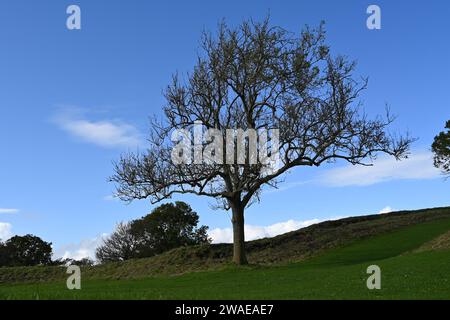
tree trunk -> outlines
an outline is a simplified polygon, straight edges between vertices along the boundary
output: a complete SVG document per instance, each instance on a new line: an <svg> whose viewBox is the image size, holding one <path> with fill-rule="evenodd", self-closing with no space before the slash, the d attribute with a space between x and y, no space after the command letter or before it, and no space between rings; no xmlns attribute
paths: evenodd
<svg viewBox="0 0 450 320"><path fill-rule="evenodd" d="M240 205L232 205L232 213L233 235L233 262L239 265L243 265L248 264L245 252L245 246L244 223L244 208Z"/></svg>

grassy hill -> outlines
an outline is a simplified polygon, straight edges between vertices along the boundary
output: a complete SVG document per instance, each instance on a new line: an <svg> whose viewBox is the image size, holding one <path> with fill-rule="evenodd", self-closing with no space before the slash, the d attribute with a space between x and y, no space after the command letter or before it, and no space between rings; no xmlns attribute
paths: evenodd
<svg viewBox="0 0 450 320"><path fill-rule="evenodd" d="M82 290L70 291L65 288L65 268L55 267L0 268L0 299L24 298L31 299L51 299L55 298L72 299L164 299L180 298L191 299L242 299L294 299L317 298L325 299L342 298L346 299L409 298L450 298L450 250L449 246L450 208L429 209L350 218L325 222L272 238L247 242L250 266L238 267L230 265L231 245L215 245L179 248L156 257L109 264L82 269ZM367 265L378 264L382 272L382 290L371 291L366 288Z"/></svg>

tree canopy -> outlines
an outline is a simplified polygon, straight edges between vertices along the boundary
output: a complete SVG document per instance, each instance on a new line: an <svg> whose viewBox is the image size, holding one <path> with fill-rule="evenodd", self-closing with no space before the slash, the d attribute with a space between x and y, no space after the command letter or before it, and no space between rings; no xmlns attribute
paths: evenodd
<svg viewBox="0 0 450 320"><path fill-rule="evenodd" d="M447 130L439 133L434 139L432 146L432 151L434 154L434 165L438 168L440 168L445 175L450 175L450 119L446 123L445 127Z"/></svg>
<svg viewBox="0 0 450 320"><path fill-rule="evenodd" d="M440 168L445 175L450 175L450 120L448 120L445 125L446 131L442 131L435 137L432 146L431 144L431 149L434 154L434 164L436 168Z"/></svg>
<svg viewBox="0 0 450 320"><path fill-rule="evenodd" d="M0 266L23 266L46 265L51 264L52 248L50 243L44 241L39 237L28 234L24 236L15 236L11 238L4 243L0 243Z"/></svg>

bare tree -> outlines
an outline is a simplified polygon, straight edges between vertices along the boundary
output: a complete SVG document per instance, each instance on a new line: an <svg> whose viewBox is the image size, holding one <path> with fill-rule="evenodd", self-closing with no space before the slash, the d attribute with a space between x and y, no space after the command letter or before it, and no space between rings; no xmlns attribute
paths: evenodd
<svg viewBox="0 0 450 320"><path fill-rule="evenodd" d="M106 262L118 261L122 261L130 259L134 257L135 249L138 243L134 236L130 233L131 223L122 223L117 224L115 231L109 237L104 240L102 245L96 249L96 256L99 261L103 263Z"/></svg>
<svg viewBox="0 0 450 320"><path fill-rule="evenodd" d="M140 154L125 154L115 165L115 174L111 180L117 184L117 194L122 200L149 199L154 203L170 197L175 194L193 194L215 198L219 207L232 211L232 219L234 244L233 261L238 264L247 263L244 247L244 209L258 199L263 186L277 187L283 174L296 166L316 166L341 159L355 165L369 165L379 152L388 154L398 159L406 157L412 140L407 136L392 137L386 129L393 120L388 111L386 119L378 117L370 121L361 110L360 93L367 87L367 79L353 77L355 63L342 56L333 57L328 46L324 42L325 34L322 23L318 29L305 28L299 37L279 27L271 27L268 19L262 22L246 21L236 28L230 28L225 23L221 23L217 34L204 33L201 41L202 49L192 73L183 78L176 75L164 93L167 103L164 108L165 119L152 122L151 146L147 152ZM227 129L280 129L279 146L281 165L275 170L268 174L264 164L243 164L209 163L177 164L170 160L174 142L170 140L170 133L175 129L191 129L199 120L206 130L212 128L223 131ZM201 150L205 150L211 141L201 141Z"/></svg>

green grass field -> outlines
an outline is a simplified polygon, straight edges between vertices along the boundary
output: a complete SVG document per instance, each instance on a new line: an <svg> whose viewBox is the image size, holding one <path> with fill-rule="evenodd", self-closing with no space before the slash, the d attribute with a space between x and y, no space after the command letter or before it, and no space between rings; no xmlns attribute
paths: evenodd
<svg viewBox="0 0 450 320"><path fill-rule="evenodd" d="M0 284L0 299L450 299L450 250L442 249L417 252L417 248L450 230L450 218L445 218L401 228L397 230L357 240L344 246L323 251L320 255L300 262L269 266L253 265L245 267L235 267L227 265L219 270L192 272L181 275L164 275L131 279L116 280L112 279L82 279L82 289L70 291L65 287L65 280L34 284ZM368 290L366 286L366 268L373 264L379 265L382 273L382 290Z"/></svg>

